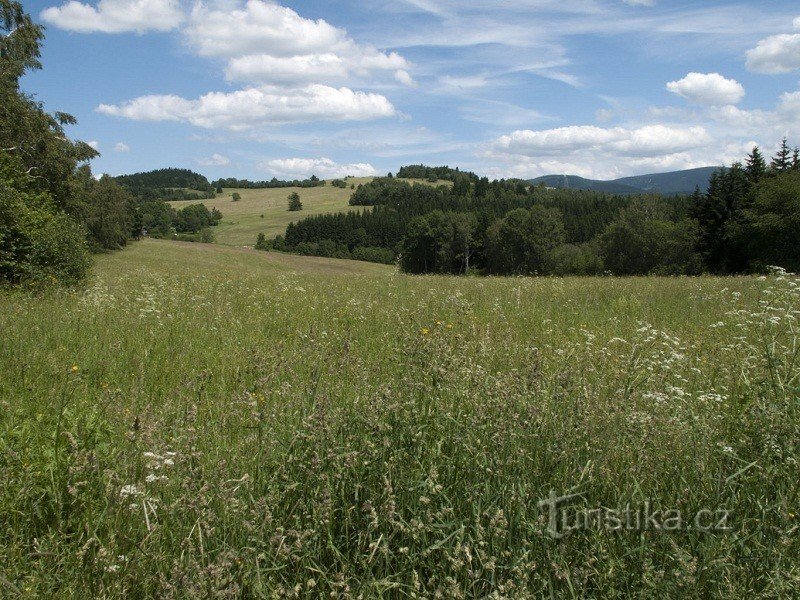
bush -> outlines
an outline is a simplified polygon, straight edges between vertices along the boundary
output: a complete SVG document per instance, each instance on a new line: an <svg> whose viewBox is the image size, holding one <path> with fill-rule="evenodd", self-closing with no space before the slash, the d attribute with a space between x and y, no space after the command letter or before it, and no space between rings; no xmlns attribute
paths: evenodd
<svg viewBox="0 0 800 600"><path fill-rule="evenodd" d="M354 249L351 255L352 259L361 261L385 264L394 264L395 260L395 254L389 248L375 247L369 247L359 246Z"/></svg>
<svg viewBox="0 0 800 600"><path fill-rule="evenodd" d="M34 196L21 193L0 182L0 277L0 281L13 284L23 284L45 282L58 282L70 285L80 282L88 273L91 263L84 229L64 213L52 214L47 209L51 202L48 195Z"/></svg>
<svg viewBox="0 0 800 600"><path fill-rule="evenodd" d="M235 202L240 200L241 199L241 195L237 192L233 192L235 193L232 193L232 201L234 201Z"/></svg>
<svg viewBox="0 0 800 600"><path fill-rule="evenodd" d="M303 211L303 205L300 198L299 194L296 192L292 192L288 197L288 211Z"/></svg>

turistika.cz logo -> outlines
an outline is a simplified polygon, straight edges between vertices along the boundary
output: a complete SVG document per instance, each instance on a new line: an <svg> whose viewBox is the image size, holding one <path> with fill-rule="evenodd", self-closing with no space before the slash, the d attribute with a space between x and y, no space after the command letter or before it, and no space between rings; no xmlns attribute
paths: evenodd
<svg viewBox="0 0 800 600"><path fill-rule="evenodd" d="M539 501L539 507L547 511L547 534L555 539L562 539L573 531L590 530L601 530L621 532L636 532L649 531L671 533L686 531L695 531L711 534L728 532L733 529L730 525L731 511L723 508L711 509L701 509L691 514L685 514L681 509L654 509L649 499L638 505L627 504L623 509L605 508L590 508L575 504L584 494L558 495L555 491L551 491L546 499Z"/></svg>

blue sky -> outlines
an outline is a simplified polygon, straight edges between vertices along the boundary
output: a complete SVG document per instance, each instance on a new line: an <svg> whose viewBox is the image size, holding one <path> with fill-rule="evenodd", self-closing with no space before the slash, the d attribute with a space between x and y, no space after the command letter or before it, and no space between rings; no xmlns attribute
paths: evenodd
<svg viewBox="0 0 800 600"><path fill-rule="evenodd" d="M251 179L383 174L407 163L447 164L494 177L530 177L557 172L604 178L728 163L742 157L756 142L770 150L783 135L800 144L800 7L795 0L766 0L748 2L661 0L365 0L357 1L178 0L25 1L24 7L47 27L42 70L27 75L22 84L50 109L69 112L80 120L70 135L96 145L102 155L92 163L95 173L119 174L171 166L195 169L211 178L232 176Z"/></svg>

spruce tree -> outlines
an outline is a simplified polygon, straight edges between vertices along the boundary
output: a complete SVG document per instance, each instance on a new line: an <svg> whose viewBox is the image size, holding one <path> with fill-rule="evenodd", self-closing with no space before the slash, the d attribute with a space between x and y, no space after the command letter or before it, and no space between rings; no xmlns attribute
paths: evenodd
<svg viewBox="0 0 800 600"><path fill-rule="evenodd" d="M751 182L756 183L766 175L767 171L767 167L765 159L757 146L756 145L746 159L746 166L745 170L748 177Z"/></svg>
<svg viewBox="0 0 800 600"><path fill-rule="evenodd" d="M773 159L771 165L771 170L778 172L784 172L790 169L792 165L791 158L791 151L789 147L787 138L784 137L782 141L781 146L777 154Z"/></svg>
<svg viewBox="0 0 800 600"><path fill-rule="evenodd" d="M792 170L796 171L800 170L800 148L796 147L794 150L793 155L792 166Z"/></svg>

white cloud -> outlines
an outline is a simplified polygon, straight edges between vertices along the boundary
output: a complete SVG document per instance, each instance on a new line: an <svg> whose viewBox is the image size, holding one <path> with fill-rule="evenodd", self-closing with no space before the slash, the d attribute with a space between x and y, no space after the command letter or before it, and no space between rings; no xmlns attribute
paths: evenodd
<svg viewBox="0 0 800 600"><path fill-rule="evenodd" d="M622 0L627 4L634 6L646 6L650 7L655 5L655 0Z"/></svg>
<svg viewBox="0 0 800 600"><path fill-rule="evenodd" d="M320 121L361 121L396 115L395 107L384 96L373 93L357 92L344 87L338 89L322 85L311 85L303 88L285 89L268 86L246 89L228 93L214 92L206 94L195 100L189 100L175 95L157 95L143 96L119 105L102 104L96 110L101 113L141 121L179 121L206 128L223 128L233 130L245 130L256 125L271 125Z"/></svg>
<svg viewBox="0 0 800 600"><path fill-rule="evenodd" d="M122 142L118 142L114 147L114 151L120 153L128 152L130 151L130 147L126 144Z"/></svg>
<svg viewBox="0 0 800 600"><path fill-rule="evenodd" d="M99 142L94 140L92 141L87 142L87 145L94 149L95 151L99 150Z"/></svg>
<svg viewBox="0 0 800 600"><path fill-rule="evenodd" d="M785 74L800 68L800 34L782 34L769 37L758 42L757 46L746 53L748 69L754 72L765 74ZM800 17L794 19L793 25L796 30L800 30Z"/></svg>
<svg viewBox="0 0 800 600"><path fill-rule="evenodd" d="M519 130L499 138L494 142L494 148L502 153L527 156L555 155L584 150L606 151L617 155L634 156L654 156L674 153L698 147L709 141L709 135L703 127L678 128L661 125L651 125L635 129L627 129L622 127L604 128L593 126L575 126L539 131Z"/></svg>
<svg viewBox="0 0 800 600"><path fill-rule="evenodd" d="M714 164L706 150L715 142L705 127L678 127L659 124L652 124L634 128L617 127L575 126L538 131L526 130L517 131L494 140L485 156L498 161L505 167L495 167L495 176L517 177L529 177L546 174L565 173L598 178L613 178L631 174L689 168Z"/></svg>
<svg viewBox="0 0 800 600"><path fill-rule="evenodd" d="M270 1L250 0L241 8L230 10L215 10L201 3L196 4L191 12L188 24L184 32L186 43L202 56L225 58L229 60L226 70L227 79L261 83L294 85L312 83L336 83L352 78L366 78L382 72L409 86L411 80L406 71L410 65L404 58L395 52L383 52L372 46L359 44L349 37L346 31L335 27L323 20L306 19L293 10ZM399 70L406 72L406 76L398 75Z"/></svg>
<svg viewBox="0 0 800 600"><path fill-rule="evenodd" d="M276 159L263 162L258 165L260 169L280 177L293 178L308 177L313 174L323 179L338 178L350 175L358 177L376 176L377 170L370 164L366 163L344 164L337 163L328 158L313 159L309 158L288 158L284 159Z"/></svg>
<svg viewBox="0 0 800 600"><path fill-rule="evenodd" d="M184 19L179 0L102 0L95 6L72 0L58 7L51 7L42 11L41 18L46 22L58 28L81 33L90 33L94 32L111 33L157 31L167 31L177 28Z"/></svg>
<svg viewBox="0 0 800 600"><path fill-rule="evenodd" d="M409 73L405 70L400 69L396 71L394 75L395 80L403 85L410 87L417 87L417 84Z"/></svg>
<svg viewBox="0 0 800 600"><path fill-rule="evenodd" d="M740 102L745 94L745 89L740 83L732 79L728 79L717 73L704 74L693 72L680 80L669 82L666 86L667 90L695 103L716 106L734 105Z"/></svg>
<svg viewBox="0 0 800 600"><path fill-rule="evenodd" d="M197 160L198 164L205 166L225 166L230 165L230 159L222 154L214 153L211 157L203 158Z"/></svg>

